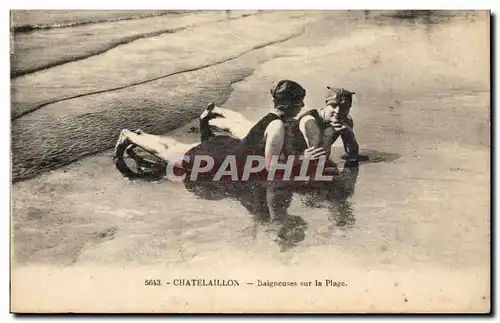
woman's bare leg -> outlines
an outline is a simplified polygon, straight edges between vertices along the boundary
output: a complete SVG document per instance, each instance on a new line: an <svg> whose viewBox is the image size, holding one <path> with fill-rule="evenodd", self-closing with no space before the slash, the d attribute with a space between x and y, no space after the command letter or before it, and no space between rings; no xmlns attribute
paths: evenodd
<svg viewBox="0 0 500 323"><path fill-rule="evenodd" d="M220 115L227 119L231 120L234 122L242 124L252 124L253 127L253 122L250 121L244 117L241 113L219 107L218 108L217 106L213 108L212 112Z"/></svg>
<svg viewBox="0 0 500 323"><path fill-rule="evenodd" d="M249 123L247 124L239 124L234 122L229 119L223 118L217 118L209 120L209 124L210 126L214 126L224 131L226 131L232 134L239 139L243 139L248 133L251 128L254 124Z"/></svg>
<svg viewBox="0 0 500 323"><path fill-rule="evenodd" d="M152 154L168 162L177 162L185 155L188 150L197 145L197 143L193 144L183 144L170 137L153 135L142 133L139 134L126 129L121 132L117 146L122 142L127 139Z"/></svg>
<svg viewBox="0 0 500 323"><path fill-rule="evenodd" d="M171 148L175 146L180 146L184 145L173 138L168 136L153 135L151 134L146 133L140 130L138 130L133 133L135 133L145 137L152 141L155 140L159 142L161 144L169 148Z"/></svg>
<svg viewBox="0 0 500 323"><path fill-rule="evenodd" d="M201 114L200 119L204 119L211 113L220 116L216 118L212 118L208 121L210 126L214 126L224 131L230 132L235 136L240 139L244 138L248 133L251 128L253 127L254 123L245 118L242 114L231 110L224 109L213 104L209 104L206 110Z"/></svg>
<svg viewBox="0 0 500 323"><path fill-rule="evenodd" d="M127 139L154 155L168 162L177 162L185 155L187 151L200 143L184 144L179 142L171 137L154 135L146 133L140 130L134 132L127 129L123 129L118 140L116 147L121 143ZM239 138L244 138L253 125L253 123L245 118L239 113L218 107L213 104L209 104L204 112L200 115L201 125L205 130L210 131L207 125L213 125L223 130L227 130ZM221 115L222 117L208 120L207 117L211 113Z"/></svg>

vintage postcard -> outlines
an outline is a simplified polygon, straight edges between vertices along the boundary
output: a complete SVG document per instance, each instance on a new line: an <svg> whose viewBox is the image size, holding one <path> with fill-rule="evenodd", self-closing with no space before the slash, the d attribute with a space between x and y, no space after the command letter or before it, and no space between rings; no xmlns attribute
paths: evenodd
<svg viewBox="0 0 500 323"><path fill-rule="evenodd" d="M489 313L491 308L490 273L490 188L491 184L490 145L490 12L473 10L310 10L148 10L10 10L11 153L11 313Z"/></svg>

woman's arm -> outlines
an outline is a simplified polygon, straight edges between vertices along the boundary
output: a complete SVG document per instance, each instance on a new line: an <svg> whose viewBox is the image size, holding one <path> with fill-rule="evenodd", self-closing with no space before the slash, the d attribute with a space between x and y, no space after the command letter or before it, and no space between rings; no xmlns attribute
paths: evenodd
<svg viewBox="0 0 500 323"><path fill-rule="evenodd" d="M285 139L285 128L283 122L279 120L273 120L268 126L265 132L266 141L265 148L265 165L267 172L270 169L273 161L277 163L281 154L283 150Z"/></svg>
<svg viewBox="0 0 500 323"><path fill-rule="evenodd" d="M286 172L282 167L277 167L278 165L283 166L284 163L281 161L280 156L284 147L286 132L284 124L278 120L271 122L266 130L265 165L267 171L274 167L274 180L282 180ZM304 152L300 152L299 155L294 156L292 163L288 165L291 178L299 175L304 158L313 161L325 155L324 151L320 146L319 148L313 147L309 147ZM284 156L287 163L290 156ZM277 168L280 170L276 172Z"/></svg>
<svg viewBox="0 0 500 323"><path fill-rule="evenodd" d="M286 133L284 124L279 120L273 120L268 126L265 132L266 139L265 152L265 165L267 172L275 165L279 163L278 161L283 149L285 140L285 133ZM287 193L287 191L280 180L276 181L278 176L281 180L284 172L277 172L281 175L276 176L276 172L271 184L266 186L266 200L270 215L272 221L282 220L287 217L287 209L289 205L283 195ZM288 194L289 199L291 200L290 194Z"/></svg>

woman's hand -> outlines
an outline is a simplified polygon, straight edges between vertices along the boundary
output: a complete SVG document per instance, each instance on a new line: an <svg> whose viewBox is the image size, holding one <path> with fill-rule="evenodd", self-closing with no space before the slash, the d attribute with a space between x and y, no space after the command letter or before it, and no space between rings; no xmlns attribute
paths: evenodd
<svg viewBox="0 0 500 323"><path fill-rule="evenodd" d="M304 152L304 157L305 155L306 159L313 160L319 159L322 156L326 156L326 151L321 147L316 148L315 146L307 148Z"/></svg>

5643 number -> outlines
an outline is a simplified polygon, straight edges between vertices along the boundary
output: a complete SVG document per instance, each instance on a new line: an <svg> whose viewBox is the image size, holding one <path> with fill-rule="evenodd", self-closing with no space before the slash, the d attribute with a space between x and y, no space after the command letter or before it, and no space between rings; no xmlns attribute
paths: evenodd
<svg viewBox="0 0 500 323"><path fill-rule="evenodd" d="M162 284L160 279L145 279L144 284L145 282L145 286L161 286Z"/></svg>

